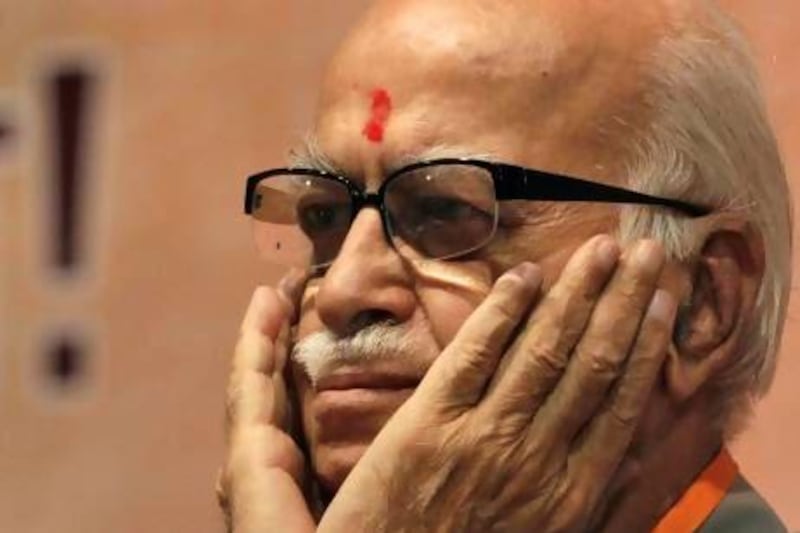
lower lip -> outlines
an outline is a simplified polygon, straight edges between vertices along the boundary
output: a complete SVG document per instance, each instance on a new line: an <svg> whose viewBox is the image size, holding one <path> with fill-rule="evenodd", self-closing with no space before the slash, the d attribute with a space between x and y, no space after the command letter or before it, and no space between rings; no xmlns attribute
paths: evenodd
<svg viewBox="0 0 800 533"><path fill-rule="evenodd" d="M413 393L414 388L379 389L375 388L353 388L351 389L330 389L317 392L313 400L313 412L315 417L322 424L329 422L337 422L348 421L343 419L355 416L376 413L384 413L395 410Z"/></svg>

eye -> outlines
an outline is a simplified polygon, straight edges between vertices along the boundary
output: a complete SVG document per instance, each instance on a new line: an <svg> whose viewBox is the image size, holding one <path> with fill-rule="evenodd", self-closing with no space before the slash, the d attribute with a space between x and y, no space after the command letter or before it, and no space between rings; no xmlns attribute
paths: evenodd
<svg viewBox="0 0 800 533"><path fill-rule="evenodd" d="M471 219L477 217L484 217L488 215L466 202L453 197L441 196L428 196L418 198L415 207L417 218L425 221L429 223L455 223Z"/></svg>
<svg viewBox="0 0 800 533"><path fill-rule="evenodd" d="M349 224L349 218L350 212L348 204L326 203L311 203L298 206L297 215L298 220L303 232L311 238L327 233L347 228Z"/></svg>

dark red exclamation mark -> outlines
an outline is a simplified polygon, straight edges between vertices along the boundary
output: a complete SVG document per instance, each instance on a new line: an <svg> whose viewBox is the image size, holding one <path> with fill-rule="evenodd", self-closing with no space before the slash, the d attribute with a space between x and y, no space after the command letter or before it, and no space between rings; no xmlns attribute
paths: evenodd
<svg viewBox="0 0 800 533"><path fill-rule="evenodd" d="M83 266L86 247L84 226L86 182L87 142L87 120L94 82L93 75L79 67L69 67L55 71L49 81L49 100L52 106L52 120L50 145L52 149L52 170L50 219L52 224L50 262L60 276L59 283L70 283ZM52 339L45 355L45 374L53 384L60 388L71 387L79 382L85 371L87 354L85 343L78 331L66 329Z"/></svg>
<svg viewBox="0 0 800 533"><path fill-rule="evenodd" d="M0 121L0 146L2 146L6 140L10 137L11 131L10 126Z"/></svg>
<svg viewBox="0 0 800 533"><path fill-rule="evenodd" d="M1 116L0 119L0 164L13 140L14 132L10 123L11 122L5 122Z"/></svg>
<svg viewBox="0 0 800 533"><path fill-rule="evenodd" d="M76 67L56 72L51 83L52 99L55 116L52 142L54 163L53 204L53 265L64 274L75 273L79 268L84 244L81 240L82 233L83 193L85 188L86 134L88 104L92 87L92 77L86 72Z"/></svg>

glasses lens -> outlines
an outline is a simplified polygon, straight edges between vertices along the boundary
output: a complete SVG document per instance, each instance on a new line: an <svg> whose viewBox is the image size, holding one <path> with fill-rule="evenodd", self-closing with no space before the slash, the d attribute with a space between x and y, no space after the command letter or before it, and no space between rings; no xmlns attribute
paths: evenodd
<svg viewBox="0 0 800 533"><path fill-rule="evenodd" d="M258 183L253 196L252 212L254 236L259 252L265 260L277 264L308 270L314 267L326 265L334 260L349 229L352 212L352 204L349 192L345 185L333 179L310 175L291 174L269 176Z"/></svg>
<svg viewBox="0 0 800 533"><path fill-rule="evenodd" d="M408 171L395 177L387 187L385 199L388 216L389 230L395 247L404 257L447 259L476 250L490 241L496 228L497 214L497 205L492 177L489 171L475 165L463 164L443 164L423 167Z"/></svg>

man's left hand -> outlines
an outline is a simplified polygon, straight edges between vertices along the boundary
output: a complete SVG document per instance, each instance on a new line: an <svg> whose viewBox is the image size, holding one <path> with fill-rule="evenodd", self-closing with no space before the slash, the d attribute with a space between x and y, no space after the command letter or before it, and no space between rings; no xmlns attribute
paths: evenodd
<svg viewBox="0 0 800 533"><path fill-rule="evenodd" d="M561 276L538 305L534 305L541 277L534 266L500 278L487 298L466 321L450 345L439 356L414 394L392 417L347 478L324 515L319 531L528 531L582 531L588 527L628 447L670 343L676 307L673 297L657 287L665 257L659 245L651 241L638 242L617 264L618 250L608 237L598 237L581 247L570 260ZM609 262L608 243L617 250Z"/></svg>

